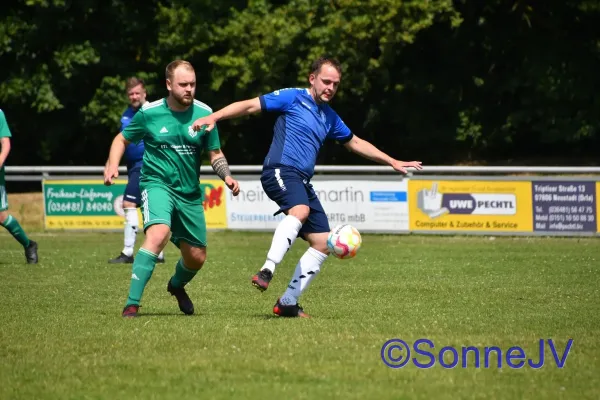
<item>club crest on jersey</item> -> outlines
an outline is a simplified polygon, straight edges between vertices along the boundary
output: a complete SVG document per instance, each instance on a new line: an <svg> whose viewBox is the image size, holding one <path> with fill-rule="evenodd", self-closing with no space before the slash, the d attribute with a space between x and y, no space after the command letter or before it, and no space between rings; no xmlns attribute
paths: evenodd
<svg viewBox="0 0 600 400"><path fill-rule="evenodd" d="M197 132L193 130L193 128L194 127L190 126L188 128L188 134L193 138L195 138L197 136Z"/></svg>
<svg viewBox="0 0 600 400"><path fill-rule="evenodd" d="M326 123L326 116L325 114L321 109L319 113L320 115L320 117L323 123Z"/></svg>

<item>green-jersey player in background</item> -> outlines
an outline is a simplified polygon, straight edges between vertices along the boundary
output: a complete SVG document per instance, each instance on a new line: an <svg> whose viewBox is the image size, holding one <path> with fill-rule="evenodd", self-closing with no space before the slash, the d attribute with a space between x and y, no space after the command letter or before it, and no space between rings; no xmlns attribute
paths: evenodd
<svg viewBox="0 0 600 400"><path fill-rule="evenodd" d="M218 129L209 132L195 131L191 127L194 119L211 114L211 108L195 99L196 76L192 65L187 61L175 60L166 67L166 83L169 97L145 104L135 115L131 122L113 141L104 173L105 184L110 186L118 175L118 167L126 146L131 142L135 143L143 139L145 147L140 183L145 240L134 259L129 294L122 317L137 317L143 291L153 272L158 256L170 239L181 251L181 258L176 265L174 274L168 282L167 289L177 299L180 310L187 315L194 314L194 307L184 288L202 267L206 258L206 225L199 181L202 152L207 151L213 170L236 196L239 192L238 182L232 178L226 158L221 151Z"/></svg>
<svg viewBox="0 0 600 400"><path fill-rule="evenodd" d="M11 148L11 141L10 143L11 134L4 112L0 109L0 223L23 247L25 251L25 256L27 263L34 264L38 262L37 243L29 239L28 237L16 219L7 212L9 207L5 183L5 175L4 166Z"/></svg>

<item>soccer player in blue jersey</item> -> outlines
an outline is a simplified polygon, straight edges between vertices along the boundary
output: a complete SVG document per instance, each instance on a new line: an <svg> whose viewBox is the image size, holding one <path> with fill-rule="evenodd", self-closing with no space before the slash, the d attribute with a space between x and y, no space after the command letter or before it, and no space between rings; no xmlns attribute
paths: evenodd
<svg viewBox="0 0 600 400"><path fill-rule="evenodd" d="M355 135L329 105L339 86L341 79L341 68L338 60L322 56L311 65L309 77L310 88L283 89L251 99L233 103L210 115L196 120L192 129L201 130L204 126L209 132L218 121L266 111L280 113L274 127L274 137L269 151L264 161L261 178L262 186L269 198L277 203L279 210L287 215L277 226L263 267L252 279L252 284L262 291L267 289L276 267L299 235L311 245L299 261L287 289L274 305L273 312L279 316L292 317L309 317L298 303L298 299L318 273L328 254L327 239L330 229L327 217L310 181L313 175L318 152L326 139L336 140L353 152L367 159L390 166L398 172L407 173L407 168L422 169L420 161L405 162L397 160L384 153L368 142Z"/></svg>
<svg viewBox="0 0 600 400"><path fill-rule="evenodd" d="M124 247L121 253L115 258L108 261L113 264L120 263L133 263L134 259L133 255L135 242L138 231L139 221L137 209L141 205L140 182L140 175L143 162L143 157L145 149L143 139L138 143L130 143L125 150L125 156L127 165L128 181L124 194L122 206L125 216L124 239ZM144 80L134 77L129 77L126 82L126 90L130 106L122 113L120 133L127 127L137 112L146 102L146 92ZM161 251L156 262L164 263L164 253Z"/></svg>

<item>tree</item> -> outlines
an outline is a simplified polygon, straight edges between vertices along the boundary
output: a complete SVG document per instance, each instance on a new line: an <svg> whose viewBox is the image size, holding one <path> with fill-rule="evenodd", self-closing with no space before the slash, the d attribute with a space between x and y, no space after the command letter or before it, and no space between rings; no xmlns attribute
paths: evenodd
<svg viewBox="0 0 600 400"><path fill-rule="evenodd" d="M537 4L526 0L481 2L461 0L424 1L420 0L270 0L152 0L134 5L123 0L17 0L4 7L0 24L0 102L15 133L11 164L103 164L111 140L118 128L118 119L127 104L123 88L125 78L134 75L147 79L150 100L165 96L164 66L177 57L191 61L197 72L197 97L216 109L237 100L253 97L279 88L306 85L309 65L319 54L330 53L343 63L343 83L333 106L354 132L399 158L418 157L430 165L463 161L508 163L513 159L562 156L568 147L572 156L598 158L593 149L599 145L599 101L594 91L598 85L599 49L594 27L600 22L600 7L593 1L555 0ZM232 164L260 164L272 139L273 115L220 122L226 152ZM339 146L327 145L322 152L320 162L345 164L364 162Z"/></svg>

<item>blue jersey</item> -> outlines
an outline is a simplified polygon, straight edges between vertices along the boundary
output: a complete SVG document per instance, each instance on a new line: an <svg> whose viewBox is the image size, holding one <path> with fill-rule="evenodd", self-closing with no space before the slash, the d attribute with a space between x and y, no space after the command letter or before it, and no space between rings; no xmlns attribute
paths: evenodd
<svg viewBox="0 0 600 400"><path fill-rule="evenodd" d="M125 156L127 164L127 169L130 170L136 168L141 168L143 161L144 149L145 149L143 140L140 140L140 142L136 144L135 143L131 143L126 147L125 152ZM121 120L121 133L127 127L133 118L137 110L130 106L129 106L122 115Z"/></svg>
<svg viewBox="0 0 600 400"><path fill-rule="evenodd" d="M280 166L286 166L296 168L305 178L310 179L314 173L317 156L326 139L332 139L346 144L354 135L342 120L328 104L317 104L312 97L307 89L290 88L278 90L259 97L262 110L282 113L277 119L274 128L274 137L269 151L264 161L263 168L274 168Z"/></svg>

